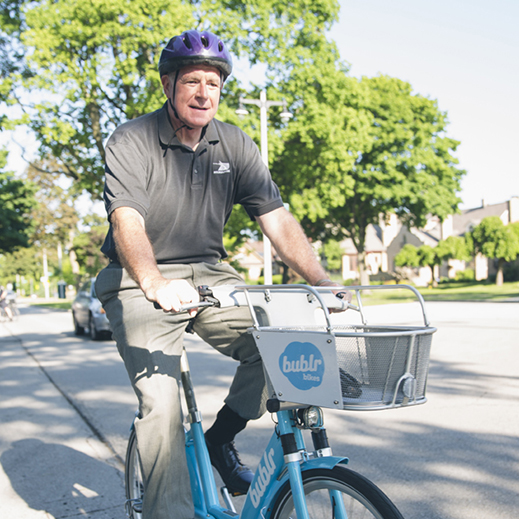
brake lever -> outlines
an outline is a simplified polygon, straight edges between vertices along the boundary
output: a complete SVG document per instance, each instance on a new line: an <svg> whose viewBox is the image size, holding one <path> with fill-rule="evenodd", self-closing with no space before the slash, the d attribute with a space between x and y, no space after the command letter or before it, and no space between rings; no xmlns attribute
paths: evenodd
<svg viewBox="0 0 519 519"><path fill-rule="evenodd" d="M211 289L206 285L200 285L197 290L200 296L200 301L191 303L181 306L178 313L186 312L193 309L202 308L211 306L216 307L220 307L220 301L214 297ZM163 308L156 302L153 303L155 309L161 310Z"/></svg>

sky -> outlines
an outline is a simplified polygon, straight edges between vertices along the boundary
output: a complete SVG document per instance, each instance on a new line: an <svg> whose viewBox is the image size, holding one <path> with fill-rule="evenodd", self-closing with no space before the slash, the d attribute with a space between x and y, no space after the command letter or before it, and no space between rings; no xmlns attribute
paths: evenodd
<svg viewBox="0 0 519 519"><path fill-rule="evenodd" d="M331 36L338 46L342 59L350 64L350 74L356 77L384 74L408 81L415 93L437 100L440 111L447 112L448 120L447 135L461 142L455 155L459 161L459 167L467 171L462 181L460 209L480 207L484 199L486 204L500 203L519 193L519 0L341 0L340 21L332 28Z"/></svg>
<svg viewBox="0 0 519 519"><path fill-rule="evenodd" d="M502 202L519 195L519 42L519 0L340 0L340 21L333 26L329 36L337 43L342 59L351 64L350 73L357 77L384 74L410 82L414 93L437 100L440 111L447 112L448 120L447 135L461 142L455 155L459 161L459 167L467 171L462 181L460 196L462 209L479 207L484 199L488 205ZM19 148L11 144L10 169L23 170L27 165L19 158ZM249 77L250 71L243 71L237 62L236 75L241 81ZM30 147L30 138L20 132L16 138Z"/></svg>

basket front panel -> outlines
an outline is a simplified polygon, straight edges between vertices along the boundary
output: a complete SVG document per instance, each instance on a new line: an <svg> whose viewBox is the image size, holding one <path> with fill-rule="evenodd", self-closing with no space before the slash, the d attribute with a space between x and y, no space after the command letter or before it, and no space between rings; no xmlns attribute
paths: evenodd
<svg viewBox="0 0 519 519"><path fill-rule="evenodd" d="M326 332L266 329L259 331L254 331L253 336L262 357L263 363L276 396L280 401L297 403L338 409L342 408L341 390L337 370L336 350L334 336Z"/></svg>

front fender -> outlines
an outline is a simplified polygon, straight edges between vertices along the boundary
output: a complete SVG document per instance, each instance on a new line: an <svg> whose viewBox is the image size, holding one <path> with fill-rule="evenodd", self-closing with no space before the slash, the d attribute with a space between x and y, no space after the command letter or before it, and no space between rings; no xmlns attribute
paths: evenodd
<svg viewBox="0 0 519 519"><path fill-rule="evenodd" d="M301 467L301 471L303 472L310 469L323 469L321 468L331 469L340 464L348 464L349 460L347 457L327 456L326 457L314 458L311 459L302 463Z"/></svg>
<svg viewBox="0 0 519 519"><path fill-rule="evenodd" d="M261 517L268 519L273 506L279 494L282 490L284 486L289 484L289 478L288 471L286 467L275 481L271 481L268 487L267 494L263 497L261 505L261 511L258 506L254 506L252 501L248 495L240 517ZM348 464L348 458L344 457L326 456L328 457L313 458L302 463L301 468L304 478L304 472L313 469L331 469L340 464Z"/></svg>

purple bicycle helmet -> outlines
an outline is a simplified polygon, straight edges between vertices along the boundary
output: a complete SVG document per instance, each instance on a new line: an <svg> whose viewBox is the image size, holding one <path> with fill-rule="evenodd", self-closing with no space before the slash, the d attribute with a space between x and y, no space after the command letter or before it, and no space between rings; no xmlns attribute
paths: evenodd
<svg viewBox="0 0 519 519"><path fill-rule="evenodd" d="M215 35L207 31L199 32L195 30L184 31L180 36L174 36L162 51L159 62L159 73L161 77L171 72L177 71L183 67L196 64L203 64L213 66L219 69L223 76L224 81L232 73L232 59L230 54L222 41Z"/></svg>

